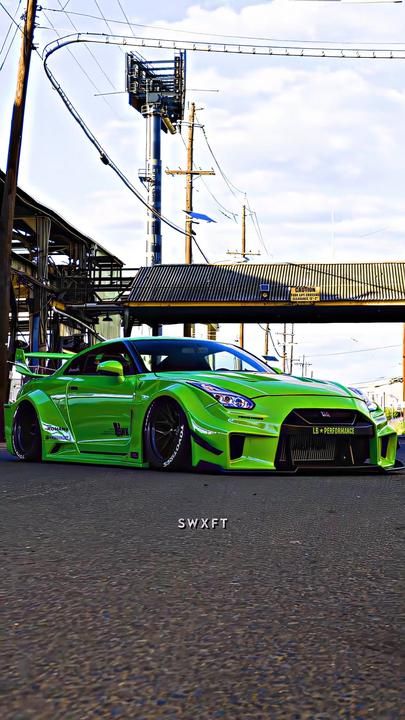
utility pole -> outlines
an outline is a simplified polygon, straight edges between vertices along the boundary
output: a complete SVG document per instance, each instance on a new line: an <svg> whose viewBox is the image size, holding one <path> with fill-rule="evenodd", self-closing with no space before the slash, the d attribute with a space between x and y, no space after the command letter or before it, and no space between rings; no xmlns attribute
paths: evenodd
<svg viewBox="0 0 405 720"><path fill-rule="evenodd" d="M193 168L194 146L195 105L195 103L191 103L189 118L189 125L187 149L186 191L186 212L189 213L193 210ZM191 215L187 214L185 224L186 237L185 238L185 264L192 264L192 219Z"/></svg>
<svg viewBox="0 0 405 720"><path fill-rule="evenodd" d="M307 377L309 367L313 364L307 361L306 358L305 354L303 354L302 359L298 360L296 364L300 365L301 367L301 377ZM313 377L313 373L312 371L312 375Z"/></svg>
<svg viewBox="0 0 405 720"><path fill-rule="evenodd" d="M192 247L193 231L192 226L193 220L190 214L193 209L193 176L212 175L216 174L214 170L193 170L194 158L194 147L195 107L194 101L190 107L188 123L189 130L188 134L187 151L187 163L186 170L172 170L166 169L166 174L175 175L186 175L186 195L185 248L185 264L192 264ZM192 337L194 332L194 325L191 323L184 323L184 336L188 337Z"/></svg>
<svg viewBox="0 0 405 720"><path fill-rule="evenodd" d="M19 164L22 140L24 116L29 72L37 7L37 0L27 0L27 4L18 70L16 92L11 123L7 164L0 220L0 439L4 439L4 405L8 400L8 342L11 284L11 254L12 238Z"/></svg>
<svg viewBox="0 0 405 720"><path fill-rule="evenodd" d="M242 257L246 257L246 207L244 203L242 210L242 226L241 247L241 251ZM244 349L244 324L240 322L239 331L239 347Z"/></svg>
<svg viewBox="0 0 405 720"><path fill-rule="evenodd" d="M290 356L290 373L292 376L293 371L294 355L294 323L292 323L291 326L291 335Z"/></svg>
<svg viewBox="0 0 405 720"><path fill-rule="evenodd" d="M260 255L260 253L255 253L251 251L246 251L246 208L245 203L242 207L242 219L241 226L242 224L241 241L241 252L233 251L227 251L227 255L228 254L236 256L241 256L244 260L248 260L249 257L255 255ZM239 345L242 349L244 346L244 324L240 322L239 329Z"/></svg>
<svg viewBox="0 0 405 720"><path fill-rule="evenodd" d="M264 348L264 356L267 356L269 353L269 323L266 323L265 328Z"/></svg>
<svg viewBox="0 0 405 720"><path fill-rule="evenodd" d="M282 369L284 374L286 371L286 366L287 352L286 348L287 336L287 326L285 322L283 325L283 342L282 363Z"/></svg>
<svg viewBox="0 0 405 720"><path fill-rule="evenodd" d="M282 336L283 339L282 342L283 347L282 352L282 366L283 372L287 372L287 359L288 355L287 350L287 345L289 341L290 343L290 350L289 371L292 375L294 360L294 324L291 324L291 330L289 333L287 330L287 325L285 322L283 325L283 332L277 334ZM290 337L290 341L287 340L288 335Z"/></svg>
<svg viewBox="0 0 405 720"><path fill-rule="evenodd" d="M404 419L405 417L405 321L403 324L403 334L402 355L402 374L403 392L403 396L402 398L403 402L402 406L403 414Z"/></svg>

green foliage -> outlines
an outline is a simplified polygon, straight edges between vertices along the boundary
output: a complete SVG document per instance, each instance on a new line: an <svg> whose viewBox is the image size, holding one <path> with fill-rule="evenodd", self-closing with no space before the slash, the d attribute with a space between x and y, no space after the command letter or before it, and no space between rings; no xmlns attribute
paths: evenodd
<svg viewBox="0 0 405 720"><path fill-rule="evenodd" d="M395 424L394 428L398 434L403 435L405 434L405 421L402 420Z"/></svg>
<svg viewBox="0 0 405 720"><path fill-rule="evenodd" d="M400 410L391 407L387 407L383 409L388 421L393 420L400 418L402 414Z"/></svg>

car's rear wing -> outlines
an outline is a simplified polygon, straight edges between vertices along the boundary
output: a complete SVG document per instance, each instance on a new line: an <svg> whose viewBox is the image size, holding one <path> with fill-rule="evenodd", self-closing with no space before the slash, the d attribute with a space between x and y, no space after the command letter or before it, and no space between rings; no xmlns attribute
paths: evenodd
<svg viewBox="0 0 405 720"><path fill-rule="evenodd" d="M43 373L33 372L28 365L28 360L32 358L43 359L60 359L66 360L70 358L71 356L77 354L70 351L58 352L26 352L22 349L17 349L15 355L15 359L12 363L18 373L25 376L32 377L43 377Z"/></svg>

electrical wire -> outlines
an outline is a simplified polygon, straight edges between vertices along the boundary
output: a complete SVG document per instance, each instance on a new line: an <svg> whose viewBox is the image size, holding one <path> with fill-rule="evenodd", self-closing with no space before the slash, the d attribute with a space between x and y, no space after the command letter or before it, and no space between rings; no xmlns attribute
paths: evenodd
<svg viewBox="0 0 405 720"><path fill-rule="evenodd" d="M231 216L234 221L237 222L236 218L238 214L230 210L220 203L220 202L212 192L209 187L203 176L199 176L199 180L204 186L207 191L214 201L223 212L221 213L228 217L227 212ZM186 150L187 146L183 136L180 133L179 136ZM193 168L195 167L195 163L193 161Z"/></svg>
<svg viewBox="0 0 405 720"><path fill-rule="evenodd" d="M396 344L394 345L382 346L364 349L360 350L344 351L337 352L317 355L305 355L305 357L312 358L329 357L334 356L351 354L369 352L378 350L391 349L395 348L402 347L401 344Z"/></svg>
<svg viewBox="0 0 405 720"><path fill-rule="evenodd" d="M17 34L17 33L19 29L18 26L15 30L11 40L5 54L1 64L0 67L0 73L3 68L7 60L9 54L12 47ZM1 50L0 53L1 55Z"/></svg>
<svg viewBox="0 0 405 720"><path fill-rule="evenodd" d="M68 52L81 71L87 79L92 86L102 98L103 102L109 107L112 112L116 115L116 114L112 106L108 101L103 95L98 87L89 74L76 57L69 47ZM56 28L52 21L48 16L46 12L43 9L43 13L45 17L58 37L58 38L62 38L59 32Z"/></svg>
<svg viewBox="0 0 405 720"><path fill-rule="evenodd" d="M259 222L256 211L251 208L247 195L245 195L245 199L248 210L254 227L259 240L264 250L265 254L269 257L273 257L273 254L269 252L268 248L263 237Z"/></svg>
<svg viewBox="0 0 405 720"><path fill-rule="evenodd" d="M130 22L120 1L121 0L117 0L117 2L122 13L125 19L126 24L127 24L130 30L132 35L135 35L134 31Z"/></svg>
<svg viewBox="0 0 405 720"><path fill-rule="evenodd" d="M20 7L21 3L22 0L18 0L17 8L16 9L12 18L4 39L0 49L0 57L2 53L14 23L15 23L15 19ZM13 38L11 42L13 42L14 38L19 26L17 24ZM4 60L3 62L0 69L4 66ZM5 9L3 5L2 4L3 9Z"/></svg>
<svg viewBox="0 0 405 720"><path fill-rule="evenodd" d="M185 231L161 214L144 199L120 169L112 160L108 155L90 130L86 125L61 87L54 77L47 65L48 57L58 49L66 45L59 45L56 40L56 46L47 51L47 48L51 45L55 45L55 42L48 43L45 47L42 55L36 47L33 48L42 60L44 65L45 72L52 85L57 91L69 111L85 133L88 138L100 153L100 157L103 163L110 166L126 186L150 212L161 220L165 224L181 234L186 235ZM0 5L16 26L21 29L18 24L0 1Z"/></svg>
<svg viewBox="0 0 405 720"><path fill-rule="evenodd" d="M210 153L218 169L228 188L234 197L237 198L236 192L244 196L246 204L248 208L256 234L267 256L271 256L264 240L259 223L256 212L252 210L248 200L246 192L239 189L232 183L222 169L209 141L204 126L200 123L200 127L203 133L204 138Z"/></svg>
<svg viewBox="0 0 405 720"><path fill-rule="evenodd" d="M360 279L358 280L352 277L347 276L318 268L311 268L309 264L303 263L287 262L286 264L290 266L295 267L306 270L309 273L317 273L339 279L340 280L345 280L353 284L362 284L363 280ZM367 286L379 290L385 290L391 292L398 295L401 291L397 288L393 288L385 285L374 283L367 279Z"/></svg>
<svg viewBox="0 0 405 720"><path fill-rule="evenodd" d="M260 42L281 43L289 42L300 44L311 44L314 40L296 39L289 40L267 37L218 33L198 31L194 29L187 30L170 28L166 26L162 26L143 24L131 22L127 19L124 21L108 18L108 22L116 24L128 25L133 33L133 27L151 30L161 30L175 34L196 35L208 37L225 38L229 38L243 40L251 40ZM386 43L379 41L345 41L344 45L352 45L356 46L363 45L383 45ZM75 11L69 11L68 14L98 20L105 19L98 16L87 13L83 13ZM339 46L344 43L338 41L319 40L321 45ZM62 12L62 10L55 8L44 8L50 12ZM400 41L394 41L389 44L394 45L403 46L405 43Z"/></svg>
<svg viewBox="0 0 405 720"><path fill-rule="evenodd" d="M57 45L48 49L50 45L54 45L54 43L50 43L44 48L43 55L43 61L45 72L49 80L58 93L70 113L79 125L87 137L100 154L100 158L105 165L109 165L112 169L126 186L151 213L165 224L181 234L186 235L185 231L179 227L156 210L138 191L127 177L115 163L105 150L92 132L86 124L50 70L48 64L49 56L66 45Z"/></svg>
<svg viewBox="0 0 405 720"><path fill-rule="evenodd" d="M282 359L284 358L283 354L280 354L277 348L275 343L269 326L268 328L263 327L259 322L258 325L263 331L269 335L273 348L277 355Z"/></svg>
<svg viewBox="0 0 405 720"><path fill-rule="evenodd" d="M21 0L19 0L17 8L11 21L0 49L0 56L2 52L7 41L9 35L13 26L13 24L21 2Z"/></svg>
<svg viewBox="0 0 405 720"><path fill-rule="evenodd" d="M99 11L102 18L108 29L111 34L114 34L110 24L109 20L107 20L102 10L98 1L99 0L94 0L96 6ZM120 49L121 53L125 54L123 49L122 47L118 48Z"/></svg>
<svg viewBox="0 0 405 720"><path fill-rule="evenodd" d="M201 248L198 242L194 236L192 236L192 239L194 243L197 247L202 256L209 265L211 263Z"/></svg>
<svg viewBox="0 0 405 720"><path fill-rule="evenodd" d="M224 181L235 198L237 197L235 190L240 194L245 195L246 193L235 186L231 182L226 175L222 169L213 151L208 139L204 126L200 124L201 129L206 143L210 153Z"/></svg>
<svg viewBox="0 0 405 720"><path fill-rule="evenodd" d="M116 91L116 87L109 77L91 49L86 44L85 46L87 51L93 59L97 66L112 88ZM57 0L61 8L75 31L78 31L78 29L62 5L61 0Z"/></svg>

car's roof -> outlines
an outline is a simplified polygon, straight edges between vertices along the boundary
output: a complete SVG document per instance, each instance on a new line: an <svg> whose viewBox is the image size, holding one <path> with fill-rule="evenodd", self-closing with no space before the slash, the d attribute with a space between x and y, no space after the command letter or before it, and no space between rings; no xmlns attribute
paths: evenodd
<svg viewBox="0 0 405 720"><path fill-rule="evenodd" d="M102 341L81 350L77 353L75 353L76 356L91 350L93 350L106 345L118 342L126 342L149 341L157 342L176 341L180 341L188 343L220 344L223 345L232 345L229 343L225 343L222 341L205 339L203 338L191 338L175 336L144 336L134 337L118 337ZM67 358L71 359L68 355Z"/></svg>
<svg viewBox="0 0 405 720"><path fill-rule="evenodd" d="M120 340L135 341L145 340L150 341L173 341L181 341L193 343L195 342L198 343L204 342L205 343L212 343L229 344L222 341L205 339L206 338L193 338L174 336L143 336L139 337L125 337ZM116 338L118 340L121 338Z"/></svg>

